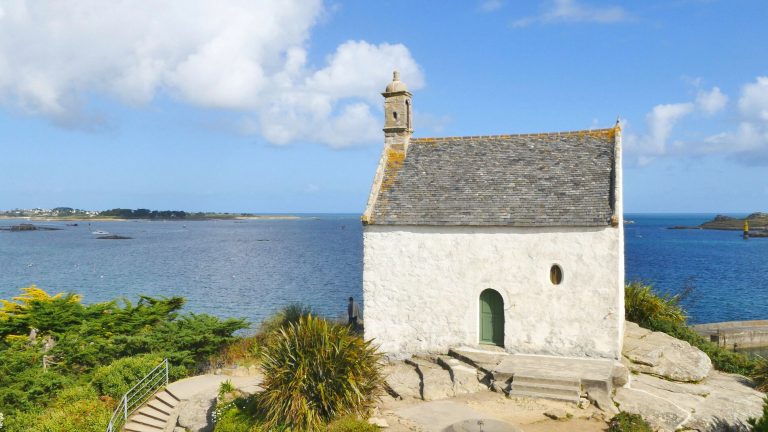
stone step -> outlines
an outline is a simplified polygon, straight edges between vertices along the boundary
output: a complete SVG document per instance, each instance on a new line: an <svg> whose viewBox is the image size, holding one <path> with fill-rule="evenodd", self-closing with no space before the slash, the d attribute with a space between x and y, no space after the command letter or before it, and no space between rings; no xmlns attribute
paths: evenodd
<svg viewBox="0 0 768 432"><path fill-rule="evenodd" d="M521 384L513 382L511 386L510 395L516 392L539 393L560 397L571 398L575 397L576 401L578 401L580 394L580 389L570 386L565 386L542 384Z"/></svg>
<svg viewBox="0 0 768 432"><path fill-rule="evenodd" d="M538 391L532 391L512 390L508 393L510 397L519 397L540 398L556 400L567 401L577 403L579 402L579 394L575 393L571 396L567 396L547 393Z"/></svg>
<svg viewBox="0 0 768 432"><path fill-rule="evenodd" d="M156 432L165 430L163 428L156 427L130 421L123 428L124 431L131 432Z"/></svg>
<svg viewBox="0 0 768 432"><path fill-rule="evenodd" d="M143 414L139 413L133 414L130 418L131 422L139 423L144 425L157 427L161 429L164 429L166 425L166 421L161 421Z"/></svg>
<svg viewBox="0 0 768 432"><path fill-rule="evenodd" d="M165 422L169 419L170 415L161 411L157 410L157 409L147 405L137 410L137 412L152 418Z"/></svg>
<svg viewBox="0 0 768 432"><path fill-rule="evenodd" d="M163 403L169 407L172 408L176 407L180 402L176 397L166 391L162 391L155 395L155 399Z"/></svg>
<svg viewBox="0 0 768 432"><path fill-rule="evenodd" d="M573 387L579 390L581 386L580 380L575 378L558 377L554 376L541 376L527 375L520 373L518 373L513 376L513 384L535 385L538 384Z"/></svg>
<svg viewBox="0 0 768 432"><path fill-rule="evenodd" d="M147 406L151 407L160 412L165 414L170 415L173 409L173 407L171 407L164 403L158 400L154 399L152 399L148 404L147 402Z"/></svg>
<svg viewBox="0 0 768 432"><path fill-rule="evenodd" d="M174 399L178 401L180 401L180 398L178 397L173 393L171 391L168 387L164 388L163 391L169 395Z"/></svg>

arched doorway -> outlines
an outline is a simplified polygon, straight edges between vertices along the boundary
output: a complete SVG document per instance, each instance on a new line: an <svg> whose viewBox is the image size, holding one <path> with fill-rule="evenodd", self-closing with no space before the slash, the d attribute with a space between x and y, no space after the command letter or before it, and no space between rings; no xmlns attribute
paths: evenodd
<svg viewBox="0 0 768 432"><path fill-rule="evenodd" d="M498 292L492 289L486 289L480 293L480 343L487 344L491 344L499 346L503 346L504 340L504 315L503 298Z"/></svg>

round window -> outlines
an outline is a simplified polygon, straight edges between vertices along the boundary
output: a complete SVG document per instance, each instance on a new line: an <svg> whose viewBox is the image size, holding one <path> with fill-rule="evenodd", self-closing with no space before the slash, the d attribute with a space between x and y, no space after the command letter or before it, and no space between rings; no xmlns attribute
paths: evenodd
<svg viewBox="0 0 768 432"><path fill-rule="evenodd" d="M552 265L551 269L550 270L550 279L553 285L558 285L562 282L563 278L563 272L560 266L556 265Z"/></svg>

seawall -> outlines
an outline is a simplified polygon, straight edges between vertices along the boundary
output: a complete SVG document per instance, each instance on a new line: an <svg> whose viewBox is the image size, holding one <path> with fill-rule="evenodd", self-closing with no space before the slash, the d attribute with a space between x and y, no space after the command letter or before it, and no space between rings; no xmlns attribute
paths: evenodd
<svg viewBox="0 0 768 432"><path fill-rule="evenodd" d="M768 347L768 320L754 320L750 321L735 321L703 324L693 325L692 327L696 332L723 347L729 349Z"/></svg>

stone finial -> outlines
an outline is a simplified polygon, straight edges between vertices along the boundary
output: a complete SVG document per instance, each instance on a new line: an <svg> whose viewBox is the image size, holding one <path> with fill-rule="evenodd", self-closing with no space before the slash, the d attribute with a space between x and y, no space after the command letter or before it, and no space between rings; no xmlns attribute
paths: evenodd
<svg viewBox="0 0 768 432"><path fill-rule="evenodd" d="M399 71L395 70L393 72L393 77L392 82L389 83L385 89L385 93L402 92L408 92L408 88L407 88L406 84L400 81L400 76Z"/></svg>

